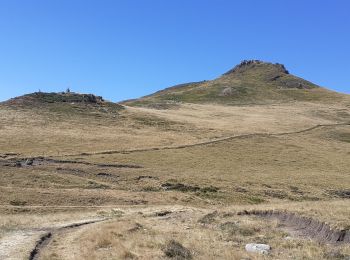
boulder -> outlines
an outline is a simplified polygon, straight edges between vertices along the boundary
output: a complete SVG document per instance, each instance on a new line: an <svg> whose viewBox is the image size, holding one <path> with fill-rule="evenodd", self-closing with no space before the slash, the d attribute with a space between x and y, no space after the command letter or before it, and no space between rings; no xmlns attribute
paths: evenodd
<svg viewBox="0 0 350 260"><path fill-rule="evenodd" d="M262 244L250 243L245 246L246 251L248 252L264 254L268 254L271 249L271 247L270 246L266 244Z"/></svg>
<svg viewBox="0 0 350 260"><path fill-rule="evenodd" d="M233 89L230 87L226 87L220 92L219 96L231 96L233 93Z"/></svg>

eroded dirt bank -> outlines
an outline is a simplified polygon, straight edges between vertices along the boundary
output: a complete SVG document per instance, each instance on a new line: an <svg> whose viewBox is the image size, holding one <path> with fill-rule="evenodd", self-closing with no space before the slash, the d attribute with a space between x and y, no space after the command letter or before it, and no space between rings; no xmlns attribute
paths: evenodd
<svg viewBox="0 0 350 260"><path fill-rule="evenodd" d="M348 229L341 230L337 229L332 229L330 225L324 222L308 217L301 216L297 214L288 212L275 211L271 210L262 211L258 210L259 211L244 211L237 213L240 215L253 215L266 218L272 218L276 219L284 225L296 231L302 235L310 238L315 239L321 242L330 243L350 243L350 230Z"/></svg>
<svg viewBox="0 0 350 260"><path fill-rule="evenodd" d="M55 234L61 232L63 232L70 229L76 228L87 225L99 222L105 221L108 219L94 219L96 220L91 220L83 222L75 223L53 230L49 231L40 237L39 242L38 240L34 248L30 253L29 258L29 260L34 260L39 259L40 253L41 255L41 250L47 246L50 242Z"/></svg>

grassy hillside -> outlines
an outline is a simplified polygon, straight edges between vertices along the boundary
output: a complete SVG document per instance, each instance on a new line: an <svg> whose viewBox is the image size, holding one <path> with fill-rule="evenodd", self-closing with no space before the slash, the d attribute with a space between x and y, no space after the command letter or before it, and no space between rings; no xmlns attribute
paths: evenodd
<svg viewBox="0 0 350 260"><path fill-rule="evenodd" d="M297 101L326 102L334 102L344 99L343 95L322 88L310 82L290 74L283 65L268 63L254 60L252 61L244 61L217 79L178 85L135 100L126 101L124 104L132 106L164 107L181 102L196 103L211 103L232 105L253 104L264 104Z"/></svg>
<svg viewBox="0 0 350 260"><path fill-rule="evenodd" d="M126 106L106 101L101 97L89 94L65 93L34 93L15 98L0 104L0 259L51 259L126 259L176 259L280 259L347 259L350 255L350 248L345 239L350 232L350 181L349 171L350 165L350 107L349 96L329 91L290 74L282 65L247 60L215 80L185 84L166 89L141 99L125 102ZM317 223L316 231L322 227L326 237L331 237L338 232L348 232L335 245L319 241L308 231L314 227L309 223ZM272 247L268 256L245 252L246 243L266 243ZM288 216L284 222L273 217L261 217L250 212L265 212L271 210ZM289 220L295 215L301 223ZM37 254L34 258L29 256L31 252Z"/></svg>
<svg viewBox="0 0 350 260"><path fill-rule="evenodd" d="M123 109L123 106L104 100L102 97L91 94L80 94L72 92L48 93L40 92L33 93L13 98L5 102L0 103L3 106L14 109L29 109L34 110L39 113L46 112L57 114L58 113L69 115L79 114L81 116L101 113L106 114L116 114Z"/></svg>

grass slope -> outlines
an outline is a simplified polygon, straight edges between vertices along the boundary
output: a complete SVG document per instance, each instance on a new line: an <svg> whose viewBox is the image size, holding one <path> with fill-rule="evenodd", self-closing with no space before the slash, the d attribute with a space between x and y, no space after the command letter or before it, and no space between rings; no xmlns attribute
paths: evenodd
<svg viewBox="0 0 350 260"><path fill-rule="evenodd" d="M171 87L142 98L123 102L123 104L131 106L165 107L172 104L180 102L195 103L211 103L232 105L253 104L264 104L297 101L328 102L334 102L344 99L343 95L322 88L310 82L290 74L283 65L253 60L254 61L244 61L240 64L220 77L214 80L183 84Z"/></svg>
<svg viewBox="0 0 350 260"><path fill-rule="evenodd" d="M148 107L123 107L95 96L72 93L34 93L0 103L0 259L6 259L15 255L20 259L27 259L36 242L48 230L53 231L53 239L42 248L40 259L87 259L164 259L169 253L169 245L174 244L177 251L189 252L193 259L260 259L266 256L246 253L244 247L246 243L266 243L273 246L268 259L347 259L350 254L349 244L325 245L300 237L298 231L274 221L253 216L237 215L240 211L274 209L292 212L326 222L339 229L349 229L350 203L349 199L350 109L348 96L331 92L289 74L283 65L249 61L243 63L216 80L187 84L164 90L137 101L130 101L125 104ZM109 217L105 222L58 231L58 227L91 219Z"/></svg>

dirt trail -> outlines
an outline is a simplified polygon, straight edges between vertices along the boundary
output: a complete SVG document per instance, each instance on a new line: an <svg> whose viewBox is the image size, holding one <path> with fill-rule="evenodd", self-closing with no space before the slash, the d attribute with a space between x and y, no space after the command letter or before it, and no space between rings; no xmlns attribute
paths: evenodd
<svg viewBox="0 0 350 260"><path fill-rule="evenodd" d="M12 232L1 239L0 240L0 259L17 260L23 259L23 258L30 249L33 248L37 240L45 233L44 231L26 230L22 230L20 231L16 231Z"/></svg>
<svg viewBox="0 0 350 260"><path fill-rule="evenodd" d="M291 236L308 238L324 243L328 243L336 245L347 243L350 243L350 230L342 230L332 229L328 224L312 218L304 217L294 213L268 210L264 211L258 210L260 211L247 211L237 212L236 216L257 216L269 219L277 219L283 225L282 228L286 230ZM57 236L70 234L68 232L74 233L78 231L75 228L107 220L108 219L101 219L99 220L93 220L74 224L55 229L49 232L45 233L37 243L35 247L32 251L29 260L35 260L39 259L41 254L45 249L50 249L49 245L52 239ZM162 206L164 207L153 208L143 212L143 216L161 217L178 212L186 212L185 208L178 209L178 208ZM207 214L208 212L204 213L199 209L191 209L198 213ZM140 211L131 211L130 214L135 214ZM70 247L69 242L66 246ZM86 228L91 228L87 226Z"/></svg>
<svg viewBox="0 0 350 260"><path fill-rule="evenodd" d="M56 227L52 227L37 229L33 229L14 231L7 234L2 238L0 240L0 260L19 260L27 258L31 260L38 259L41 249L47 245L50 241L55 233L63 230L67 230L90 224L91 224L108 220L108 218L91 219L64 225ZM28 252L30 253L28 258Z"/></svg>
<svg viewBox="0 0 350 260"><path fill-rule="evenodd" d="M48 231L48 232L41 236L40 240L36 243L35 247L30 253L29 260L35 260L39 259L41 252L50 242L56 233L65 232L63 231L69 230L83 226L99 222L102 222L108 220L108 218L103 218L105 219L98 219L81 222L75 223Z"/></svg>
<svg viewBox="0 0 350 260"><path fill-rule="evenodd" d="M0 240L0 259L7 259L16 260L25 258L31 260L36 260L40 258L44 251L49 249L50 242L54 239L59 239L61 235L65 235L70 233L75 234L75 232L81 231L80 227L90 228L88 225L109 220L111 218L96 218L94 219L86 219L79 222L53 227L23 231L16 231L8 235ZM324 243L328 243L336 245L350 243L350 230L344 230L332 229L328 224L309 217L305 217L295 213L285 211L260 210L242 211L233 214L237 216L256 216L268 219L276 219L282 224L281 228L286 230L291 236L309 238ZM143 210L143 216L164 216L178 212L191 212L191 217L195 211L201 215L206 215L210 210L206 211L198 208L177 207L164 205L160 207L148 207ZM137 206L136 208L129 209L128 214L139 214L140 210ZM69 247L69 243L66 245Z"/></svg>
<svg viewBox="0 0 350 260"><path fill-rule="evenodd" d="M156 147L140 149L124 150L115 150L87 153L74 154L58 156L51 156L57 158L57 157L78 156L90 156L94 155L115 154L121 154L125 153L126 154L139 152L156 151L166 150L181 149L199 146L203 146L222 142L237 139L249 138L254 137L261 137L282 136L287 135L298 134L308 132L320 128L325 127L348 126L350 125L350 122L343 122L345 123L327 124L320 124L304 129L296 131L276 133L255 133L239 135L224 137L213 140L202 142L191 144L175 146Z"/></svg>
<svg viewBox="0 0 350 260"><path fill-rule="evenodd" d="M44 157L40 156L32 158L34 159L44 161L48 163L66 163L79 164L92 165L102 167L131 168L142 168L142 166L136 165L114 164L96 164L92 163L73 160L59 160L53 158L60 158L80 156L106 155L109 154L126 154L140 152L183 149L192 147L209 145L231 140L238 139L250 138L255 137L265 137L280 136L298 134L308 132L319 128L328 127L345 126L349 126L350 122L342 122L344 123L326 124L320 124L304 129L296 131L276 133L254 133L238 135L230 136L219 138L212 140L190 144L180 145L176 146L154 147L140 149L122 150L114 150L95 152L87 153L87 152L75 154L70 154L55 156ZM8 157L19 156L19 154L8 153L0 155L0 159L1 158L7 159Z"/></svg>

